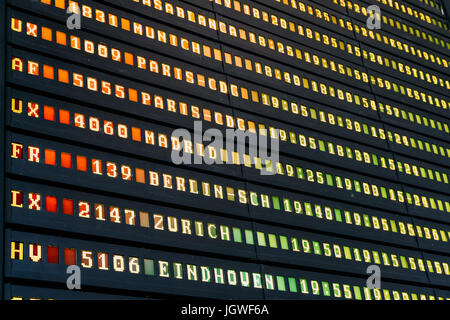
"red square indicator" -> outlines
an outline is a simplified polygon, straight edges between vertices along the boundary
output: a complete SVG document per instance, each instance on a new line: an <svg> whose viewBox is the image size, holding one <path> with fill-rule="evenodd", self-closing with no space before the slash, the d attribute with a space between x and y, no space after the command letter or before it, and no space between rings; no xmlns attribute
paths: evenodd
<svg viewBox="0 0 450 320"><path fill-rule="evenodd" d="M67 199L63 199L63 214L72 215L74 214L74 205L73 200Z"/></svg>
<svg viewBox="0 0 450 320"><path fill-rule="evenodd" d="M70 112L66 110L61 109L59 112L59 117L60 123L65 124L70 124Z"/></svg>
<svg viewBox="0 0 450 320"><path fill-rule="evenodd" d="M43 74L44 78L50 79L54 79L54 68L52 66L44 65L43 68Z"/></svg>
<svg viewBox="0 0 450 320"><path fill-rule="evenodd" d="M69 72L66 70L62 69L58 69L58 81L65 83L69 83Z"/></svg>
<svg viewBox="0 0 450 320"><path fill-rule="evenodd" d="M61 153L61 167L66 168L72 168L72 159L71 154L67 153Z"/></svg>
<svg viewBox="0 0 450 320"><path fill-rule="evenodd" d="M77 162L77 170L82 171L87 171L87 161L86 157L82 156L77 156L76 160Z"/></svg>
<svg viewBox="0 0 450 320"><path fill-rule="evenodd" d="M58 264L59 262L59 252L58 247L52 246L48 246L47 249L47 262L49 263Z"/></svg>
<svg viewBox="0 0 450 320"><path fill-rule="evenodd" d="M65 248L64 251L64 255L65 265L76 265L76 250L74 249Z"/></svg>
<svg viewBox="0 0 450 320"><path fill-rule="evenodd" d="M53 107L48 106L44 106L44 119L47 120L51 121L55 121L55 111Z"/></svg>
<svg viewBox="0 0 450 320"><path fill-rule="evenodd" d="M45 149L45 164L50 165L56 165L56 154L54 150Z"/></svg>
<svg viewBox="0 0 450 320"><path fill-rule="evenodd" d="M50 212L57 213L57 198L55 197L50 196L46 196L46 211Z"/></svg>
<svg viewBox="0 0 450 320"><path fill-rule="evenodd" d="M140 128L132 127L132 139L135 141L139 141L140 143L141 139L141 130Z"/></svg>

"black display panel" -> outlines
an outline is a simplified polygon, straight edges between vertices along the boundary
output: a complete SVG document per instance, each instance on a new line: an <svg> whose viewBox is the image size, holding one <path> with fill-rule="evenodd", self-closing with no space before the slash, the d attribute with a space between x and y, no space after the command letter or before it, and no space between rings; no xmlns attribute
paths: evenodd
<svg viewBox="0 0 450 320"><path fill-rule="evenodd" d="M433 50L439 51L445 55L448 48L448 39L441 35L433 31L422 28L400 17L390 13L384 10L380 20L382 29L385 30L391 34L396 35L404 39L415 43L421 46L429 48ZM363 10L367 7L363 2L356 0L352 0L354 5L348 8L350 16L364 23L368 17L367 10Z"/></svg>
<svg viewBox="0 0 450 320"><path fill-rule="evenodd" d="M1 128L0 199L3 214L0 223L0 299L23 300L227 299L450 300L450 53L449 27L442 0L385 1L381 0L318 1L292 0L8 0L0 3L0 98L2 102ZM72 291L66 282L68 266L81 268L82 289ZM369 5L381 7L381 29L371 29L367 23ZM369 287L369 269L380 270L381 286ZM70 20L79 18L80 28L70 28Z"/></svg>
<svg viewBox="0 0 450 320"><path fill-rule="evenodd" d="M303 272L293 269L284 269L264 266L264 272L275 274L289 274L284 279L280 278L278 283L280 288L284 288L284 290L274 291L269 292L268 299L297 299L294 293L300 293L308 299L329 299L352 300L432 300L436 299L434 290L421 287L416 287L405 285L400 287L396 287L389 283L386 283L385 288L371 290L364 286L364 281L347 277L339 277L320 274L312 272ZM292 279L299 280L294 282Z"/></svg>
<svg viewBox="0 0 450 320"><path fill-rule="evenodd" d="M260 265L182 254L177 254L164 251L120 246L96 242L66 238L58 238L36 234L6 231L11 247L8 251L9 260L6 269L6 274L11 277L38 279L57 283L65 282L67 265L79 265L82 269L82 277L87 285L110 288L119 288L149 293L156 293L175 294L183 292L187 295L206 298L263 299L264 289ZM214 288L217 296L211 296Z"/></svg>
<svg viewBox="0 0 450 320"><path fill-rule="evenodd" d="M120 239L131 242L156 245L162 247L170 247L231 256L238 256L250 259L256 259L255 249L246 237L252 234L252 224L248 222L219 217L204 213L177 209L172 207L165 207L152 204L102 196L63 188L49 188L45 186L14 180L8 180L7 185L9 205L7 217L7 222L32 226L49 227L53 229L81 233L88 237L98 236L111 239ZM29 205L30 199L34 199L37 205Z"/></svg>
<svg viewBox="0 0 450 320"><path fill-rule="evenodd" d="M385 10L406 20L408 20L417 25L421 28L428 29L439 33L445 36L447 36L446 32L449 30L448 15L447 19L431 14L420 9L415 6L408 3L402 8L399 1L392 1L392 3L388 4L380 0L365 0L364 2L371 4L376 4L380 6L382 10Z"/></svg>
<svg viewBox="0 0 450 320"><path fill-rule="evenodd" d="M14 232L7 229L6 234L10 247L7 251L9 257L6 271L9 276L26 278L32 275L40 279L58 283L62 281L66 264L75 262L83 268L83 276L88 284L95 284L103 287L118 286L124 289L132 288L137 291L151 293L156 291L167 293L177 292L183 288L184 292L197 297L203 297L213 289L220 289L220 293L226 297L254 299L261 299L263 295L282 296L287 293L298 299L314 296L331 297L345 299L370 300L396 300L431 299L434 293L432 289L386 283L385 289L370 289L364 286L361 279L338 276L314 272L300 272L296 270L244 263L231 263L225 260L176 254L169 256L165 252L146 249L137 250L131 247L113 246L101 243L65 238L57 238L29 233ZM330 281L334 290L330 293Z"/></svg>

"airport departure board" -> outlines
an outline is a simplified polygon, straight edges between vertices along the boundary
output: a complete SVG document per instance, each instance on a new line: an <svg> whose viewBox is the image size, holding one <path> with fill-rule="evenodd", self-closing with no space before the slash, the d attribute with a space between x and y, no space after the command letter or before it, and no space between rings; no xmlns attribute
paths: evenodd
<svg viewBox="0 0 450 320"><path fill-rule="evenodd" d="M440 0L7 0L0 2L1 26L1 169L0 272L1 298L6 300L55 299L134 299L187 298L229 299L450 300L450 45L449 4Z"/></svg>

